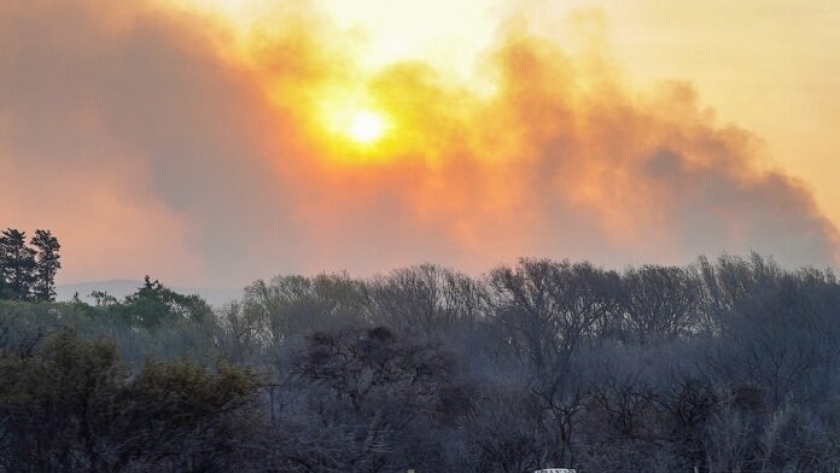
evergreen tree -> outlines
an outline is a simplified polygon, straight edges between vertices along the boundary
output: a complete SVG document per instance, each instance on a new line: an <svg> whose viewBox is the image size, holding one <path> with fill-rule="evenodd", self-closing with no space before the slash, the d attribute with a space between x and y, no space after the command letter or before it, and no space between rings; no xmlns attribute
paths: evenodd
<svg viewBox="0 0 840 473"><path fill-rule="evenodd" d="M36 262L35 257L36 251L27 246L25 232L9 228L2 232L0 239L0 267L6 286L6 291L12 299L24 300L29 298L32 287L35 280L35 274Z"/></svg>
<svg viewBox="0 0 840 473"><path fill-rule="evenodd" d="M164 286L157 280L152 281L148 274L144 279L144 285L133 294L126 297L124 303L120 305L130 319L142 327L149 329L154 329L162 325L175 323L182 321L202 323L212 317L212 310L203 299L196 295L186 295L180 294Z"/></svg>
<svg viewBox="0 0 840 473"><path fill-rule="evenodd" d="M4 276L4 270L3 261L0 257L0 300L9 299L11 298L11 292L8 288Z"/></svg>
<svg viewBox="0 0 840 473"><path fill-rule="evenodd" d="M35 235L31 241L31 245L37 249L37 253L35 257L35 278L32 290L35 299L45 301L53 301L56 295L55 288L55 277L58 271L61 267L59 251L60 245L56 237L53 236L49 230L36 230Z"/></svg>

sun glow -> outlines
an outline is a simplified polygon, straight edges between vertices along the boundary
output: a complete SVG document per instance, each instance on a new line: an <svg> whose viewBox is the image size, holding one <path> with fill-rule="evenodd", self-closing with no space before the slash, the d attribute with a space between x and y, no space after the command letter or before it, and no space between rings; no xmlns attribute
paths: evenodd
<svg viewBox="0 0 840 473"><path fill-rule="evenodd" d="M367 148L381 141L392 132L393 125L391 119L385 112L367 105L368 100L355 97L340 97L322 102L321 120L322 126L326 126L333 137L348 144L359 146Z"/></svg>
<svg viewBox="0 0 840 473"><path fill-rule="evenodd" d="M350 116L345 133L353 140L361 144L367 145L375 142L381 139L385 134L387 127L387 123L385 118L382 114L368 110L363 110L354 113Z"/></svg>
<svg viewBox="0 0 840 473"><path fill-rule="evenodd" d="M369 97L362 97L344 92L332 95L325 93L325 99L321 102L319 113L314 116L314 138L323 151L323 155L327 160L350 164L366 164L390 161L397 149L398 144L397 127L392 111L377 107L376 102Z"/></svg>

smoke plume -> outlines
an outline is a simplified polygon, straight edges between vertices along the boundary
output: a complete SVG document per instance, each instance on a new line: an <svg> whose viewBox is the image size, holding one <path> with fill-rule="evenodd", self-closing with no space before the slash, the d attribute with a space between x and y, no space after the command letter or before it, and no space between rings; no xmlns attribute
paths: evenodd
<svg viewBox="0 0 840 473"><path fill-rule="evenodd" d="M689 84L673 82L638 90L630 87L598 37L584 38L582 47L570 50L516 22L500 30L475 72L489 88L462 83L430 64L406 62L369 72L355 66L353 40L319 15L305 9L279 11L243 43L218 19L157 6L86 0L6 0L0 4L0 225L24 229L49 228L64 244L64 280L135 277L148 273L172 283L239 284L278 273L346 270L365 275L427 260L477 272L522 256L583 259L614 266L643 261L681 263L703 254L758 252L774 255L781 264L832 265L837 250L835 228L816 208L808 188L768 165L759 139L738 127L720 125ZM358 146L329 130L326 105L357 94L389 117L388 134L372 146Z"/></svg>

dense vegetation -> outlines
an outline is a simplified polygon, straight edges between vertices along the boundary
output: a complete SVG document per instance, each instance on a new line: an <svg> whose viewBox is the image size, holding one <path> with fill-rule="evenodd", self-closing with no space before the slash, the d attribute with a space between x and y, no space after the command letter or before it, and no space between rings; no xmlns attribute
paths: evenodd
<svg viewBox="0 0 840 473"><path fill-rule="evenodd" d="M240 301L213 310L198 297L180 295L147 278L137 293L122 300L98 293L94 304L21 301L0 301L0 472L404 472L528 472L540 467L576 467L582 472L715 472L836 471L840 458L840 286L831 272L812 269L786 270L754 254L750 258L723 257L712 263L702 258L689 267L642 266L615 272L584 263L526 259L511 267L497 267L479 279L432 265L412 267L364 281L343 275L281 276L249 285Z"/></svg>

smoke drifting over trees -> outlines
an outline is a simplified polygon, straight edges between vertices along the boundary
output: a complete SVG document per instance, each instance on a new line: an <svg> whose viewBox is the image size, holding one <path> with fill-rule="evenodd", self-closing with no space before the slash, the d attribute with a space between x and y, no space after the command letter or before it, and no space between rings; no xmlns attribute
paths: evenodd
<svg viewBox="0 0 840 473"><path fill-rule="evenodd" d="M376 278L356 279L343 274L286 275L248 285L239 301L213 310L198 298L177 294L150 278L134 294L121 300L99 293L93 306L78 300L66 303L0 301L0 471L77 472L193 471L360 472L527 472L550 466L576 467L581 471L632 472L834 471L840 451L840 424L837 420L840 286L832 272L806 268L791 271L755 254L747 258L725 256L680 267L646 265L613 272L587 262L523 259L513 266L497 266L478 279L435 265L410 266Z"/></svg>
<svg viewBox="0 0 840 473"><path fill-rule="evenodd" d="M332 269L368 274L418 261L438 261L476 273L491 265L529 255L587 259L614 266L643 261L678 264L705 253L758 251L773 254L784 264L825 264L836 257L836 229L816 208L808 188L769 165L759 139L734 126L720 124L688 83L668 83L645 89L631 88L602 46L603 38L583 38L584 53L518 26L504 27L475 72L491 92L476 92L426 63L405 62L371 72L354 67L352 38L312 11L280 12L238 50L232 33L213 19L139 2L118 5L82 0L8 0L0 4L0 154L0 215L23 225L46 224L74 249L67 264L67 280L105 279L152 272L178 284L238 284L281 267L304 273ZM324 100L360 92L393 120L392 134L375 150L362 152L343 145L327 133L318 112Z"/></svg>
<svg viewBox="0 0 840 473"><path fill-rule="evenodd" d="M148 1L4 0L0 2L0 217L32 229L44 224L61 235L67 258L51 232L6 230L0 242L0 472L226 472L389 473L399 471L522 473L550 465L609 472L835 471L840 457L840 377L840 285L831 271L817 269L837 261L837 233L804 184L772 166L758 136L719 121L688 83L670 82L640 89L621 76L598 33L581 38L584 48L574 48L532 31L526 21L506 23L475 68L481 91L428 64L406 60L371 72L355 66L352 36L307 7L278 12L242 42L219 20ZM56 272L64 264L68 281L153 273L167 281L228 285L283 268L290 273L250 284L239 301L214 309L197 296L180 295L148 276L137 292L121 300L104 293L93 294L94 302L53 303ZM368 148L333 135L323 110L360 93L389 119L389 134ZM756 255L674 266L699 254L745 253L775 254L782 266ZM367 275L402 266L385 276L354 278L333 268ZM404 266L417 261L442 261L445 265Z"/></svg>

